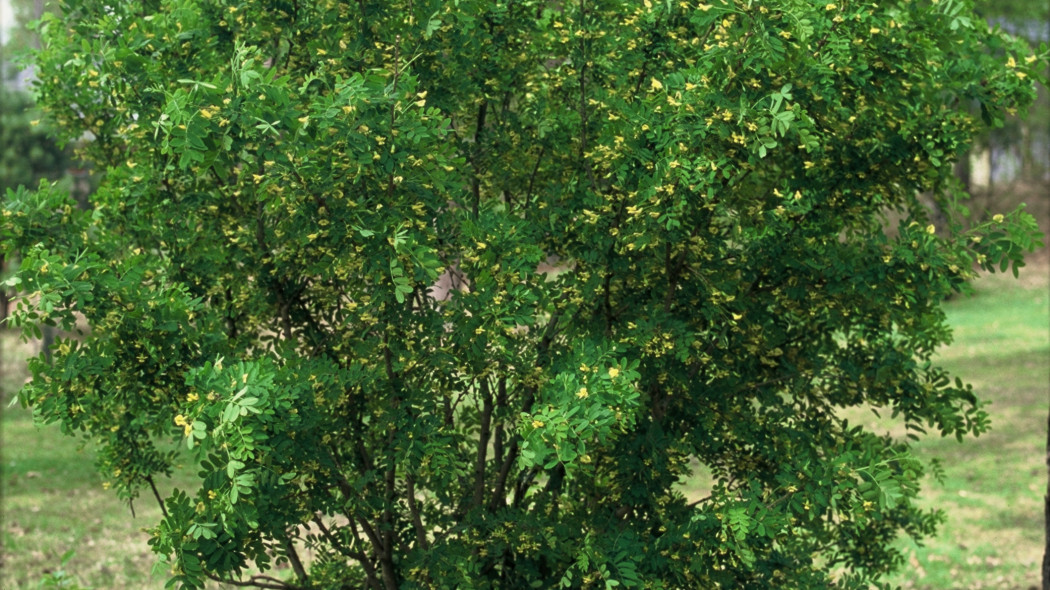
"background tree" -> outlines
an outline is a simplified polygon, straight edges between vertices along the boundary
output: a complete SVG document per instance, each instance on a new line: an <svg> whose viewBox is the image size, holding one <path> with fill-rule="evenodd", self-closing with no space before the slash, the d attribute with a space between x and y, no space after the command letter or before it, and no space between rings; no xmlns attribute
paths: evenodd
<svg viewBox="0 0 1050 590"><path fill-rule="evenodd" d="M1016 270L1039 232L1021 211L962 230L954 203L961 194L951 166L983 123L965 105L977 100L988 125L1031 102L1042 63L1024 43L987 28L960 2L800 3L393 1L286 3L181 0L153 3L90 0L67 4L44 21L37 90L50 118L68 138L95 137L84 149L105 173L88 215L57 190L14 193L3 214L3 243L26 253L19 278L33 296L21 302L16 324L89 322L90 334L57 343L54 361L33 360L34 379L19 395L41 418L98 442L100 472L124 498L147 491L165 510L150 539L182 587L200 587L208 577L267 588L864 587L901 563L892 539L930 535L940 517L914 505L923 468L903 441L878 436L841 418L842 407L885 409L917 436L928 430L961 438L985 430L988 419L970 388L935 365L931 355L951 337L939 305L980 267ZM187 460L200 470L200 488L165 494L157 478ZM712 475L710 495L689 501L677 484L699 469ZM932 194L948 217L947 231L936 235L918 194ZM456 273L465 287L438 302L428 290L442 273Z"/></svg>
<svg viewBox="0 0 1050 590"><path fill-rule="evenodd" d="M41 179L57 180L65 174L70 160L68 152L49 136L46 131L35 124L38 113L34 113L32 97L23 92L9 90L0 84L0 193L21 186L36 187ZM6 286L0 286L0 320L7 317L11 294ZM4 252L0 252L0 281L8 279L8 271Z"/></svg>
<svg viewBox="0 0 1050 590"><path fill-rule="evenodd" d="M990 216L999 210L1007 210L1016 205L1018 193L1030 198L1043 194L1050 180L1050 102L1045 87L1040 87L1037 99L1028 117L1007 117L1004 126L986 130L979 135L968 158L960 159L960 172L978 182L969 187L973 197L968 205L980 214L986 212ZM982 0L976 3L976 12L979 17L1027 40L1033 48L1050 41L1050 7L1047 3L1028 0L1009 0L1002 2Z"/></svg>
<svg viewBox="0 0 1050 590"><path fill-rule="evenodd" d="M43 178L52 181L64 179L73 181L73 191L78 201L84 206L91 185L86 171L72 170L71 150L59 144L45 128L39 125L40 115L37 111L32 97L25 86L31 77L31 71L24 63L30 48L39 48L39 41L27 24L43 15L43 2L39 0L13 0L14 22L2 22L4 30L0 37L0 197L20 185L35 189ZM10 298L12 294L6 286L0 284L0 320L7 317ZM0 253L0 281L6 281L11 273L8 260ZM71 172L76 172L71 179L67 175Z"/></svg>

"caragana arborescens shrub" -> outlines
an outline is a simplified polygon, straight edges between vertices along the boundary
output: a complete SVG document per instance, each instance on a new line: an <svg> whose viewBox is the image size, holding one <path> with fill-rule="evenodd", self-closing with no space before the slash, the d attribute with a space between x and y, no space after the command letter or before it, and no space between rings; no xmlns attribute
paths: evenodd
<svg viewBox="0 0 1050 590"><path fill-rule="evenodd" d="M964 436L985 430L988 418L969 387L938 368L931 355L951 337L939 304L982 267L1017 265L1038 237L1032 218L1020 213L964 227L951 165L979 129L1030 103L1044 57L970 16L965 2L760 2L397 0L372 1L68 0L40 25L45 47L37 55L39 101L67 139L88 137L84 152L105 174L88 213L75 210L56 190L11 194L3 212L3 244L22 251L20 325L88 323L85 336L58 341L52 363L37 358L21 398L42 420L98 442L100 473L121 496L161 500L165 512L150 538L180 588L199 588L209 577L264 588L864 588L901 563L893 539L930 536L940 516L915 505L923 467L899 441L846 422L842 408L872 407L896 416L911 434ZM164 496L164 480L178 462L196 466L200 485ZM686 497L679 483L695 472L711 475L709 489ZM919 194L949 213L946 226L934 229Z"/></svg>

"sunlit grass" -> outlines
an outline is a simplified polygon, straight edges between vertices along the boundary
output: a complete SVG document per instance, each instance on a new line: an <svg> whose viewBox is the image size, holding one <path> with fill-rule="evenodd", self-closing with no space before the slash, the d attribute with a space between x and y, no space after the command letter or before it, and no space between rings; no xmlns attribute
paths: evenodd
<svg viewBox="0 0 1050 590"><path fill-rule="evenodd" d="M1024 589L1038 587L1043 547L1043 496L1047 488L1045 458L1047 413L1050 396L1050 298L1045 267L1031 270L1019 283L1008 277L992 276L978 281L977 295L949 302L946 309L955 334L955 343L940 353L942 365L973 385L978 396L987 402L993 429L981 437L959 443L952 438L928 438L915 445L920 457L942 459L946 477L943 485L928 480L923 497L924 505L944 510L948 519L937 538L928 540L924 548L906 544L910 563L893 581L911 589Z"/></svg>
<svg viewBox="0 0 1050 590"><path fill-rule="evenodd" d="M0 448L0 497L2 501L2 564L0 568L0 587L4 590L38 589L42 577L61 568L83 587L97 589L162 589L167 580L163 572L153 575L157 557L147 544L148 535L142 530L160 522L161 512L154 499L147 493L130 505L117 499L113 492L102 487L102 480L95 470L93 448L76 439L62 435L56 426L41 427L35 424L30 412L10 403L12 394L27 377L23 359L36 348L19 342L13 331L2 331L0 336L0 405L2 444ZM160 482L162 494L176 485L186 490L195 482L192 474L184 471L172 480ZM62 568L62 556L72 549L74 554Z"/></svg>

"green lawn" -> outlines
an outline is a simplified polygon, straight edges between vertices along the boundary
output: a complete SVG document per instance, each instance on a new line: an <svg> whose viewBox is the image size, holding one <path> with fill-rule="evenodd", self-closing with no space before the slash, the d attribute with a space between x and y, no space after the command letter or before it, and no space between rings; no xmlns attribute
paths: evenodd
<svg viewBox="0 0 1050 590"><path fill-rule="evenodd" d="M145 495L131 506L102 487L102 479L95 473L93 452L76 439L62 435L56 427L39 427L34 424L31 414L17 405L10 405L10 395L27 376L24 365L19 363L33 348L19 342L13 332L0 332L0 462L0 497L2 501L2 563L0 567L0 590L20 590L41 587L41 578L62 570L83 588L106 589L161 589L167 579L162 575L152 576L156 560L147 543L143 529L159 522L160 510L151 496ZM166 482L168 488L181 483L184 490L192 480L191 474L183 474L175 481ZM63 568L62 558L70 549L74 552Z"/></svg>
<svg viewBox="0 0 1050 590"><path fill-rule="evenodd" d="M925 501L946 511L949 519L938 537L921 548L906 544L910 565L892 581L908 589L972 589L995 588L1022 590L1037 586L1042 549L1042 496L1046 488L1046 468L1043 462L1050 383L1050 303L1046 266L1023 275L1021 283L1000 275L983 278L977 285L977 296L949 301L946 312L956 329L956 343L941 354L944 365L973 384L979 395L988 402L994 429L980 438L960 444L953 439L926 439L916 446L923 457L941 457L947 474L944 485L928 482ZM93 472L91 449L81 450L75 440L61 436L55 428L36 428L27 412L4 402L2 420L3 561L0 568L0 588L11 590L37 588L41 576L60 567L62 555L72 548L76 552L64 570L74 573L82 585L102 589L163 588L164 577L151 577L154 561L140 529L155 524L160 511L146 496L135 503L136 518L131 519L129 507L115 499ZM9 394L26 376L12 359L26 350L10 333L0 334L0 396Z"/></svg>
<svg viewBox="0 0 1050 590"><path fill-rule="evenodd" d="M940 354L944 366L974 385L978 396L987 401L993 429L981 437L960 444L953 439L926 439L916 446L922 457L942 459L947 474L943 485L928 481L925 494L926 504L944 509L948 518L938 538L928 541L925 547L908 546L910 566L893 580L905 588L928 589L997 589L1026 590L1040 586L1039 572L1043 549L1043 496L1048 486L1045 459L1047 413L1050 396L1050 294L1045 266L1022 275L1021 284L1007 276L990 276L979 282L976 296L950 302L946 311L955 331L955 343Z"/></svg>

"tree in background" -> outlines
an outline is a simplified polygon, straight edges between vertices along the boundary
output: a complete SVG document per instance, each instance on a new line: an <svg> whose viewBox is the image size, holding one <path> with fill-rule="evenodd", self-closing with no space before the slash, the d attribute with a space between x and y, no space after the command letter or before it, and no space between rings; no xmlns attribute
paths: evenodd
<svg viewBox="0 0 1050 590"><path fill-rule="evenodd" d="M974 197L969 206L979 214L991 215L1010 208L1017 202L1013 193L1028 186L1033 188L1027 192L1043 195L1050 177L1050 99L1043 86L1028 117L1007 117L1005 125L982 132L975 143L971 157L960 159L960 172L966 182L972 178L971 164L977 163L979 182L971 187ZM975 11L978 17L1028 41L1033 48L1050 41L1050 3L1032 0L1007 0L1000 2L989 0L980 0L975 3Z"/></svg>
<svg viewBox="0 0 1050 590"><path fill-rule="evenodd" d="M0 192L23 185L35 188L41 179L57 180L65 174L70 161L68 152L55 141L38 123L39 112L34 110L32 98L27 93L0 89Z"/></svg>
<svg viewBox="0 0 1050 590"><path fill-rule="evenodd" d="M952 165L984 123L965 107L976 100L990 125L1030 103L1047 55L981 24L961 2L799 3L436 0L278 3L186 0L69 2L43 22L38 91L49 118L69 139L92 135L85 150L105 173L87 214L57 190L19 191L4 207L0 238L25 253L19 279L32 296L21 301L16 324L89 322L89 335L57 342L53 362L38 358L20 398L41 420L97 442L100 472L121 497L153 496L164 511L149 540L181 587L198 588L209 578L264 588L793 588L865 588L902 563L893 539L931 535L940 517L915 505L923 470L905 440L876 435L841 418L840 408L869 407L894 415L914 438L928 431L960 438L986 430L988 418L969 387L934 364L933 353L951 337L939 304L982 268L1017 269L1039 233L1022 211L962 230ZM200 473L199 487L166 494L159 478L186 461ZM950 221L946 232L935 233L918 194L933 194ZM679 483L699 470L712 476L706 496L687 499ZM439 296L431 287L443 276L462 285Z"/></svg>
<svg viewBox="0 0 1050 590"><path fill-rule="evenodd" d="M11 0L17 23L1 23L6 29L0 51L0 199L3 199L8 189L16 189L20 184L34 189L43 178L54 182L69 173L71 161L70 151L59 145L46 130L38 125L39 117L31 95L18 86L25 81L19 73L24 71L22 61L30 48L39 47L38 41L26 24L40 17L44 9L42 0ZM0 321L7 317L11 294L6 285L0 284ZM0 283L10 278L10 262L0 253ZM81 183L76 188L78 200L86 203L87 188Z"/></svg>
<svg viewBox="0 0 1050 590"><path fill-rule="evenodd" d="M35 188L42 179L57 180L66 173L70 161L68 151L58 145L45 130L37 125L31 97L23 92L11 91L0 85L0 195L6 194L8 190L23 186ZM7 317L10 297L7 287L0 285L0 320ZM9 279L5 261L5 253L0 252L0 281Z"/></svg>

